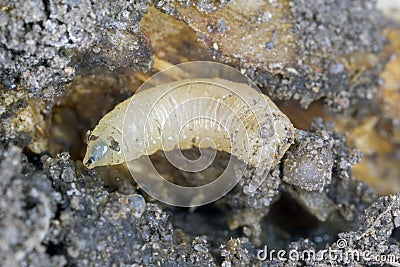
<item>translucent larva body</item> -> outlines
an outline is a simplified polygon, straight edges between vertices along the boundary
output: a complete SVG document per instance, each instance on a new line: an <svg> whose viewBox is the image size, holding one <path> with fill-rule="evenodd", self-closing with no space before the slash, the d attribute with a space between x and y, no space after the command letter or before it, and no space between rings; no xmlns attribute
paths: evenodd
<svg viewBox="0 0 400 267"><path fill-rule="evenodd" d="M237 83L222 79L208 79L186 80L160 85L138 93L118 105L102 118L89 137L87 151L83 163L89 168L100 166L118 164L136 159L144 155L150 155L159 150L170 151L176 148L188 149L194 146L199 147L212 147L218 150L230 153L249 165L267 170L278 163L293 141L295 129L290 121L269 98L246 84ZM212 142L204 142L205 138Z"/></svg>

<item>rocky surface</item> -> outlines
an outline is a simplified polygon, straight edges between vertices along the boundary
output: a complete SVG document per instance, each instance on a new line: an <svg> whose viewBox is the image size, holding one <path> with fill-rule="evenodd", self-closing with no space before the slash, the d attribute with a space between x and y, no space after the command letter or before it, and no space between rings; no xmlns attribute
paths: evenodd
<svg viewBox="0 0 400 267"><path fill-rule="evenodd" d="M0 77L3 86L7 90L22 86L33 96L40 97L51 100L63 93L65 83L70 82L81 69L90 64L101 64L111 68L115 68L131 66L137 69L149 66L149 50L142 34L139 22L147 10L149 1L95 1L40 1L3 1L1 5L0 21Z"/></svg>
<svg viewBox="0 0 400 267"><path fill-rule="evenodd" d="M146 201L134 187L128 184L123 191L105 191L104 184L93 172L89 172L78 162L71 161L66 152L55 158L43 157L39 160L41 168L36 168L17 146L10 145L7 149L2 148L0 205L2 214L0 225L2 229L0 236L1 241L0 259L4 266L41 266L45 263L50 266L72 266L137 265L211 266L215 265L228 266L247 266L251 263L255 266L261 266L266 263L290 266L301 262L311 266L316 263L315 259L280 262L275 259L261 260L257 258L258 249L247 237L228 239L224 243L214 244L213 233L209 232L207 236L194 236L184 233L173 225L174 219L157 204ZM337 236L346 242L346 247L338 248L344 251L369 251L374 255L399 255L398 239L395 229L400 226L400 196L398 195L382 197L364 212L360 212L356 230L341 233ZM299 252L315 247L312 241L306 239L289 244L290 248ZM326 248L338 249L334 242ZM329 263L329 258L318 261L325 264ZM349 190L348 195L354 194Z"/></svg>
<svg viewBox="0 0 400 267"><path fill-rule="evenodd" d="M234 66L253 79L269 95L278 99L297 99L304 107L321 98L334 110L341 111L351 109L361 101L371 99L378 86L378 74L386 60L381 53L386 39L381 32L388 21L377 9L373 1L359 1L346 2L318 1L318 3L300 0L288 1L254 1L252 4L246 0L234 1L226 7L209 14L179 1L156 1L155 7L165 13L173 16L182 21L190 27L213 55L214 59Z"/></svg>

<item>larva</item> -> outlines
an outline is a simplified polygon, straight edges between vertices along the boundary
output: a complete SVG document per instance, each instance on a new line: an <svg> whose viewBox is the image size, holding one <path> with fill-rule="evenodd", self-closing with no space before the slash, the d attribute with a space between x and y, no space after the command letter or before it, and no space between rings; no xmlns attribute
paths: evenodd
<svg viewBox="0 0 400 267"><path fill-rule="evenodd" d="M294 127L290 121L268 97L246 84L233 82L223 79L213 78L211 79L189 79L155 86L151 88L140 92L119 104L110 112L102 118L89 137L87 151L83 161L88 168L99 166L119 164L152 154L159 150L170 151L176 148L188 149L194 146L199 147L212 147L218 150L227 152L247 164L267 171L278 163L293 141L294 135Z"/></svg>

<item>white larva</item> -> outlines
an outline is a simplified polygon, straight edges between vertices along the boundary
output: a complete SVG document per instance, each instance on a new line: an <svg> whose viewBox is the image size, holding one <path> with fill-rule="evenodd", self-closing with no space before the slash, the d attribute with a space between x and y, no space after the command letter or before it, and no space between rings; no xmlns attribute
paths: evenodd
<svg viewBox="0 0 400 267"><path fill-rule="evenodd" d="M83 161L88 168L99 166L119 164L136 159L144 155L150 155L159 150L170 151L176 148L188 149L194 146L199 147L212 147L220 151L228 152L247 164L266 171L278 163L293 141L295 129L290 121L269 98L246 84L237 83L222 79L207 79L185 80L156 86L138 93L119 104L110 112L102 118L89 137L87 151ZM202 142L205 138L214 142Z"/></svg>

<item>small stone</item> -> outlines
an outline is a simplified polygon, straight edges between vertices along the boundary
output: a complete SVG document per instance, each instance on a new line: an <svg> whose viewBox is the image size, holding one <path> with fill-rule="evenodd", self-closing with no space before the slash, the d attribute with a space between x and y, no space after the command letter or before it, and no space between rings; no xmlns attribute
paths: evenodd
<svg viewBox="0 0 400 267"><path fill-rule="evenodd" d="M73 169L71 168L66 168L63 172L61 176L62 180L64 180L66 182L70 182L74 181L75 173Z"/></svg>
<svg viewBox="0 0 400 267"><path fill-rule="evenodd" d="M263 22L267 22L271 20L272 16L273 15L269 12L268 11L264 12L261 18L262 23Z"/></svg>
<svg viewBox="0 0 400 267"><path fill-rule="evenodd" d="M93 50L93 52L97 54L100 53L101 49L102 48L96 47L94 47Z"/></svg>
<svg viewBox="0 0 400 267"><path fill-rule="evenodd" d="M204 254L208 253L208 249L201 244L196 244L194 247L195 250L201 253L205 253Z"/></svg>
<svg viewBox="0 0 400 267"><path fill-rule="evenodd" d="M265 48L270 50L274 49L275 45L274 43L270 41L271 42L267 42L265 45Z"/></svg>
<svg viewBox="0 0 400 267"><path fill-rule="evenodd" d="M343 72L345 69L343 64L332 64L329 69L329 72L333 74L337 74Z"/></svg>
<svg viewBox="0 0 400 267"><path fill-rule="evenodd" d="M290 184L308 191L315 191L320 190L331 183L332 175L332 170L334 162L333 157L331 143L326 141L322 138L320 136L309 134L296 139L295 143L287 153L283 165L283 181Z"/></svg>
<svg viewBox="0 0 400 267"><path fill-rule="evenodd" d="M215 51L219 50L219 47L217 43L214 43L213 46L214 50L217 50Z"/></svg>
<svg viewBox="0 0 400 267"><path fill-rule="evenodd" d="M394 220L395 226L396 228L400 227L400 216L397 216Z"/></svg>
<svg viewBox="0 0 400 267"><path fill-rule="evenodd" d="M140 218L143 213L144 212L146 203L143 197L144 196L142 196L138 194L135 194L127 196L127 199L129 204L132 209L132 211L133 215L137 218Z"/></svg>
<svg viewBox="0 0 400 267"><path fill-rule="evenodd" d="M219 32L224 33L230 28L228 27L223 19L218 19L217 24L217 28Z"/></svg>

